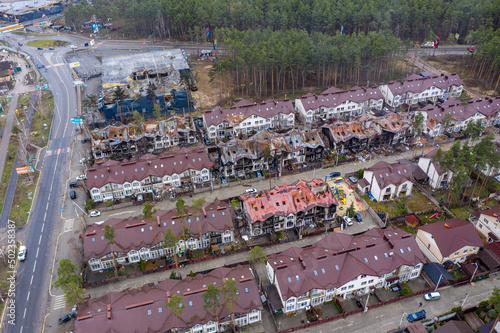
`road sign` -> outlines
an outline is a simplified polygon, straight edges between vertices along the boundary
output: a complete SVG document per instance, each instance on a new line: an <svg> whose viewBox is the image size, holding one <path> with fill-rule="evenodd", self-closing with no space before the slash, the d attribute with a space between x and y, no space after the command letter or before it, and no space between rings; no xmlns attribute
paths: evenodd
<svg viewBox="0 0 500 333"><path fill-rule="evenodd" d="M80 80L76 80L74 81L73 82L73 86L83 86L84 84L84 82Z"/></svg>
<svg viewBox="0 0 500 333"><path fill-rule="evenodd" d="M79 118L72 118L71 121L71 123L78 124L79 124L83 123L83 119Z"/></svg>
<svg viewBox="0 0 500 333"><path fill-rule="evenodd" d="M18 175L21 174L33 173L34 171L34 170L33 166L25 166L27 167L22 167L16 168L16 171Z"/></svg>
<svg viewBox="0 0 500 333"><path fill-rule="evenodd" d="M95 42L95 41L93 38L90 42L90 46L94 46Z"/></svg>
<svg viewBox="0 0 500 333"><path fill-rule="evenodd" d="M80 63L78 62L71 62L73 63L69 63L69 66L72 68L79 67L80 65Z"/></svg>
<svg viewBox="0 0 500 333"><path fill-rule="evenodd" d="M96 24L95 22L92 26L94 34L95 32L96 34L99 30L97 22Z"/></svg>

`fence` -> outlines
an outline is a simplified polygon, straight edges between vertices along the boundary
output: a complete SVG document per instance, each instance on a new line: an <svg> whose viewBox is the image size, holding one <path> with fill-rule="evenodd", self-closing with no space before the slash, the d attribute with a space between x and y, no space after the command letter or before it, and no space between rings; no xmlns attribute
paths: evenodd
<svg viewBox="0 0 500 333"><path fill-rule="evenodd" d="M343 318L359 313L363 312L364 310L363 308L359 308L352 311L344 313L339 314L325 319L319 317L318 321L313 322L287 329L277 331L280 333L286 333L301 330L310 327L318 325L335 320ZM424 294L433 291L434 287L430 287L423 290L404 296L402 296L385 301L374 304L368 306L368 309L373 309L385 305L393 303L412 297Z"/></svg>
<svg viewBox="0 0 500 333"><path fill-rule="evenodd" d="M363 198L359 197L360 202L365 206L372 217L379 225L381 228L385 228L386 226L385 222L383 221L382 220L371 207Z"/></svg>

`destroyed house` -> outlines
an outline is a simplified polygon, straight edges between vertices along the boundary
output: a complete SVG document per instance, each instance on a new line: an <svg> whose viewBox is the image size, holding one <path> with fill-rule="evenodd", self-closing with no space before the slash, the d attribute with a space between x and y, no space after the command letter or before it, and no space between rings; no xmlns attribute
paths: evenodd
<svg viewBox="0 0 500 333"><path fill-rule="evenodd" d="M299 180L290 185L285 184L256 194L244 194L240 196L244 213L251 236L257 236L282 230L305 226L308 223L330 222L334 220L338 203L328 184L321 180L317 179L309 181Z"/></svg>

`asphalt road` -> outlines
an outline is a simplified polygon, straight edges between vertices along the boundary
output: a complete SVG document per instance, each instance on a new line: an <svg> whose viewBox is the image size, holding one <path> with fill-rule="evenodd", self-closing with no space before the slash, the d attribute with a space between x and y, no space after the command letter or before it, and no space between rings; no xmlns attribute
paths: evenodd
<svg viewBox="0 0 500 333"><path fill-rule="evenodd" d="M15 325L5 325L4 332L41 332L41 325L50 301L48 286L56 237L59 230L61 200L66 190L62 188L67 172L67 157L74 131L69 119L75 114L75 93L69 68L66 64L58 65L63 63L63 49L48 53L34 52L33 47L22 47L22 49L32 55L34 61L50 67L42 71L53 93L56 108L49 145L40 155L38 166L42 170L37 192L31 213L31 217L21 240L27 246L28 252L27 259L18 265L15 300L16 306L16 316ZM61 153L46 155L47 150L60 152Z"/></svg>

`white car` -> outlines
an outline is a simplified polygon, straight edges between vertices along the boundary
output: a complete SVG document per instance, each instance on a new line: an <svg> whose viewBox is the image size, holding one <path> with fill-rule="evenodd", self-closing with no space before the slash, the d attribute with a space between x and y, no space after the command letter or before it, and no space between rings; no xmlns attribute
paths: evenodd
<svg viewBox="0 0 500 333"><path fill-rule="evenodd" d="M80 175L76 177L76 181L86 180L87 178L87 176L85 175Z"/></svg>
<svg viewBox="0 0 500 333"><path fill-rule="evenodd" d="M84 164L87 160L86 158L82 158L81 160L80 158L80 164Z"/></svg>
<svg viewBox="0 0 500 333"><path fill-rule="evenodd" d="M74 49L73 50L78 48L76 47L78 46L74 45L69 46L72 48L70 49Z"/></svg>
<svg viewBox="0 0 500 333"><path fill-rule="evenodd" d="M101 213L99 211L93 210L95 211L91 211L89 215L91 217L96 217L100 216Z"/></svg>
<svg viewBox="0 0 500 333"><path fill-rule="evenodd" d="M26 258L27 250L25 246L23 245L24 246L20 246L18 253L18 260L20 261L24 261Z"/></svg>
<svg viewBox="0 0 500 333"><path fill-rule="evenodd" d="M254 194L258 192L256 189L252 188L251 189L247 189L245 192L249 194Z"/></svg>
<svg viewBox="0 0 500 333"><path fill-rule="evenodd" d="M344 216L343 219L344 222L349 226L353 225L353 222L351 218L347 216Z"/></svg>

